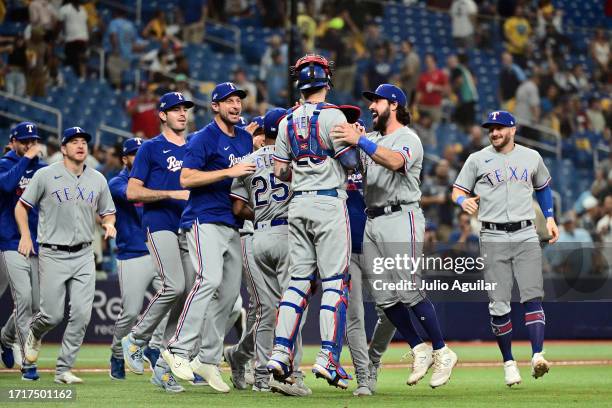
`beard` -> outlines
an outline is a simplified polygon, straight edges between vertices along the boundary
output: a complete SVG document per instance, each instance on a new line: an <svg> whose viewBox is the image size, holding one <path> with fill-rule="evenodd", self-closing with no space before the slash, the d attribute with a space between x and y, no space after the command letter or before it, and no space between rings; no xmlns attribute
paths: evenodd
<svg viewBox="0 0 612 408"><path fill-rule="evenodd" d="M373 123L373 130L376 131L383 133L386 129L387 125L390 115L390 109L388 106L382 113L377 116Z"/></svg>
<svg viewBox="0 0 612 408"><path fill-rule="evenodd" d="M509 135L503 135L501 140L502 141L496 142L500 144L495 145L491 139L491 143L493 146L497 151L501 150L509 144L511 140L511 136Z"/></svg>
<svg viewBox="0 0 612 408"><path fill-rule="evenodd" d="M238 116L238 119L234 121L235 120L230 119L230 113L228 112L219 111L219 116L222 121L227 125L230 126L234 126L240 123L240 112L235 116Z"/></svg>

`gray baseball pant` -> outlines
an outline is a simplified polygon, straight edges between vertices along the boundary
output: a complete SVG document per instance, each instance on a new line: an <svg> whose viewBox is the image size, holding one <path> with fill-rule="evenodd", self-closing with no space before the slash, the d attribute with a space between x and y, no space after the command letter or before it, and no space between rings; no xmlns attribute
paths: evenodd
<svg viewBox="0 0 612 408"><path fill-rule="evenodd" d="M348 304L346 330L346 343L349 348L358 381L362 380L366 382L368 374L368 366L369 362L367 341L365 329L362 278L364 262L363 255L361 254L352 253L349 271L351 278L351 297Z"/></svg>

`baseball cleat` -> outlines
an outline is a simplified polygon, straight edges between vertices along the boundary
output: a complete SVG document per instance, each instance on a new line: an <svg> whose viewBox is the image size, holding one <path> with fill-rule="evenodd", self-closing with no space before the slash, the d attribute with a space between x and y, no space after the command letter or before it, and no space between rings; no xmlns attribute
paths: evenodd
<svg viewBox="0 0 612 408"><path fill-rule="evenodd" d="M256 381L253 385L252 387L252 391L257 392L271 392L271 388L268 384L261 381Z"/></svg>
<svg viewBox="0 0 612 408"><path fill-rule="evenodd" d="M231 375L230 380L236 389L241 390L247 390L247 384L245 378L245 365L241 364L236 359L234 355L235 350L231 347L226 347L223 352L223 356L225 360L229 365L231 369Z"/></svg>
<svg viewBox="0 0 612 408"><path fill-rule="evenodd" d="M194 380L188 382L192 385L195 386L208 386L208 382L201 376L196 373L194 373Z"/></svg>
<svg viewBox="0 0 612 408"><path fill-rule="evenodd" d="M219 368L217 365L201 363L197 357L190 364L191 368L193 372L198 374L202 377L207 381L210 387L219 392L226 393L230 392L230 387L225 383L221 376Z"/></svg>
<svg viewBox="0 0 612 408"><path fill-rule="evenodd" d="M353 378L342 368L340 364L334 361L331 352L322 350L318 354L315 364L313 366L312 371L317 378L322 378L326 379L329 385L344 389L348 389L348 381Z"/></svg>
<svg viewBox="0 0 612 408"><path fill-rule="evenodd" d="M248 385L254 385L255 383L255 378L252 360L249 360L245 367L245 380Z"/></svg>
<svg viewBox="0 0 612 408"><path fill-rule="evenodd" d="M542 376L548 372L550 368L550 363L543 357L544 351L539 353L534 353L531 361L532 369L532 376L536 379Z"/></svg>
<svg viewBox="0 0 612 408"><path fill-rule="evenodd" d="M109 374L111 379L116 380L125 380L126 376L125 369L125 363L124 359L117 358L111 355L110 364L110 372Z"/></svg>
<svg viewBox="0 0 612 408"><path fill-rule="evenodd" d="M27 381L35 381L39 379L40 378L37 372L37 368L36 365L28 365L26 366L21 368L22 378L22 380Z"/></svg>
<svg viewBox="0 0 612 408"><path fill-rule="evenodd" d="M291 375L293 371L292 367L291 367L284 363L280 361L274 359L270 359L266 366L267 370L271 373L276 381L281 382L292 384L294 382L294 378Z"/></svg>
<svg viewBox="0 0 612 408"><path fill-rule="evenodd" d="M295 376L295 386L302 390L306 395L310 395L312 394L312 390L305 384L302 374L300 373L301 374Z"/></svg>
<svg viewBox="0 0 612 408"><path fill-rule="evenodd" d="M153 371L160 356L160 351L158 348L146 347L144 350L143 355L143 359L148 362L150 367L151 371Z"/></svg>
<svg viewBox="0 0 612 408"><path fill-rule="evenodd" d="M76 376L70 371L67 371L60 374L56 374L55 377L54 382L60 384L79 384L84 383L82 379Z"/></svg>
<svg viewBox="0 0 612 408"><path fill-rule="evenodd" d="M356 372L357 384L357 389L352 394L359 397L364 396L371 396L372 393L369 387L369 380L367 372Z"/></svg>
<svg viewBox="0 0 612 408"><path fill-rule="evenodd" d="M272 392L278 393L287 396L292 396L301 397L309 395L309 389L301 388L295 381L292 383L282 382L272 379L269 384L269 387Z"/></svg>
<svg viewBox="0 0 612 408"><path fill-rule="evenodd" d="M125 364L130 371L136 374L141 375L144 373L143 348L134 342L131 334L129 334L122 338L121 342Z"/></svg>
<svg viewBox="0 0 612 408"><path fill-rule="evenodd" d="M0 352L2 364L7 368L10 369L14 367L15 365L15 357L14 352L12 347L6 347L4 344L0 343Z"/></svg>
<svg viewBox="0 0 612 408"><path fill-rule="evenodd" d="M369 381L368 386L373 395L376 392L378 373L380 369L380 365L370 362L368 366L368 373Z"/></svg>
<svg viewBox="0 0 612 408"><path fill-rule="evenodd" d="M425 343L421 343L411 350L411 354L413 359L412 366L412 370L408 378L406 384L410 386L415 385L426 375L428 370L433 364L433 351L431 347Z"/></svg>
<svg viewBox="0 0 612 408"><path fill-rule="evenodd" d="M166 392L175 393L183 392L184 388L179 384L176 381L174 377L171 372L164 368L156 365L153 370L153 374L150 380L151 383L165 390Z"/></svg>
<svg viewBox="0 0 612 408"><path fill-rule="evenodd" d="M35 338L31 330L30 329L25 345L25 349L24 351L26 362L32 364L37 361L41 345L41 340Z"/></svg>
<svg viewBox="0 0 612 408"><path fill-rule="evenodd" d="M12 345L13 355L15 358L15 364L14 368L21 369L22 367L22 358L23 360L22 351L20 345L16 342Z"/></svg>
<svg viewBox="0 0 612 408"><path fill-rule="evenodd" d="M430 387L435 388L444 385L449 381L452 371L457 362L457 355L451 349L445 346L441 349L433 351L433 372L430 381Z"/></svg>
<svg viewBox="0 0 612 408"><path fill-rule="evenodd" d="M194 374L190 364L189 360L178 355L172 354L169 350L165 350L160 354L164 360L168 365L175 376L180 379L187 381L194 381Z"/></svg>
<svg viewBox="0 0 612 408"><path fill-rule="evenodd" d="M516 361L511 360L504 362L504 374L505 384L510 387L513 385L517 385L521 383L522 380L520 374Z"/></svg>

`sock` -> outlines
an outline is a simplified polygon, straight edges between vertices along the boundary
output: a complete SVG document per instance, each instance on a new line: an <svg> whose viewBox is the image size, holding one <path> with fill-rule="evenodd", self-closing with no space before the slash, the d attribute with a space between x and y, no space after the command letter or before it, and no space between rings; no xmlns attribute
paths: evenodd
<svg viewBox="0 0 612 408"><path fill-rule="evenodd" d="M491 325L493 333L496 337L498 345L503 357L503 361L505 362L510 360L514 360L512 353L511 346L512 334L512 324L509 313L502 316L491 316Z"/></svg>
<svg viewBox="0 0 612 408"><path fill-rule="evenodd" d="M429 299L425 299L413 306L411 308L418 318L421 324L429 336L432 343L433 350L438 350L444 347L445 345L440 327L437 318L435 308Z"/></svg>
<svg viewBox="0 0 612 408"><path fill-rule="evenodd" d="M384 310L384 312L389 319L412 348L413 348L424 342L417 333L412 323L408 308L403 303L399 303Z"/></svg>
<svg viewBox="0 0 612 408"><path fill-rule="evenodd" d="M537 300L534 300L523 303L525 310L525 323L528 330L530 340L532 347L532 353L540 353L543 349L545 326L545 316L541 301Z"/></svg>

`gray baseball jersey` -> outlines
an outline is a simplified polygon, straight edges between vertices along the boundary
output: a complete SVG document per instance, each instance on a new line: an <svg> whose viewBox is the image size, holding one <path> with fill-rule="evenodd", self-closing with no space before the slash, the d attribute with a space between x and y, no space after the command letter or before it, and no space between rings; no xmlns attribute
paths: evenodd
<svg viewBox="0 0 612 408"><path fill-rule="evenodd" d="M368 139L379 145L400 153L404 159L404 166L403 171L391 171L374 162L372 158L361 151L364 182L364 196L367 208L382 207L394 204L418 202L421 198L420 183L419 179L423 160L423 149L421 141L415 132L407 127L402 127L394 132L384 136L378 132L371 132L366 135Z"/></svg>
<svg viewBox="0 0 612 408"><path fill-rule="evenodd" d="M515 148L507 154L498 153L492 146L488 146L470 155L455 182L455 187L469 194L480 195L478 219L485 222L504 223L535 219L535 212L532 206L532 198L533 190L539 190L544 188L549 184L551 179L550 174L538 152L529 148L515 144Z"/></svg>
<svg viewBox="0 0 612 408"><path fill-rule="evenodd" d="M67 169L62 160L46 167L36 172L20 199L25 204L31 208L35 206L39 206L38 241L42 243L61 245L75 245L93 241L96 230L96 214L103 216L115 213L115 207L105 178L101 173L90 167L86 166L82 174L78 177Z"/></svg>
<svg viewBox="0 0 612 408"><path fill-rule="evenodd" d="M234 179L232 186L231 196L238 199L251 203L254 211L254 222L256 226L258 222L282 218L287 218L289 200L291 196L288 184L281 181L274 176L273 169L274 164L273 157L275 151L275 147L271 145L262 148L251 154L247 160L255 163L257 167L255 173L244 177Z"/></svg>
<svg viewBox="0 0 612 408"><path fill-rule="evenodd" d="M288 136L288 126L287 116L280 122L276 144L275 159L284 162L293 162L292 187L293 191L304 191L334 189L344 189L347 174L340 162L329 157L322 159L311 157L305 157L298 159L294 156ZM339 109L331 108L321 109L318 121L318 137L316 141L305 141L306 145L317 146L314 150L321 149L333 152L333 157L337 158L350 147L331 140L330 133L334 126L347 122L345 115ZM310 130L310 121L317 105L311 103L307 103L294 110L293 115L294 131L302 138L308 138Z"/></svg>

